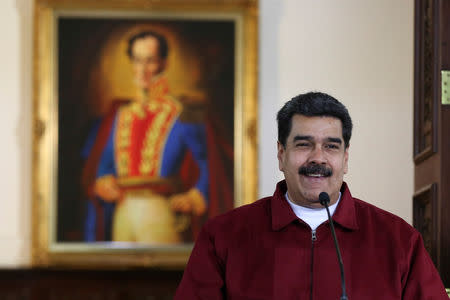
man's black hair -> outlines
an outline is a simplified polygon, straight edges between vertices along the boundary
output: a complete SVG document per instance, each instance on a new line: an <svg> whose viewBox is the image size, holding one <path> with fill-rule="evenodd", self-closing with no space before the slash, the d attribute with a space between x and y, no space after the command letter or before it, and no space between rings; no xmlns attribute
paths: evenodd
<svg viewBox="0 0 450 300"><path fill-rule="evenodd" d="M162 35L153 31L143 31L134 35L129 39L128 43L127 52L128 55L132 60L133 56L132 49L133 45L136 40L145 38L150 37L154 37L158 42L158 50L159 54L162 59L166 59L168 54L168 44L166 38Z"/></svg>
<svg viewBox="0 0 450 300"><path fill-rule="evenodd" d="M320 116L334 117L340 120L342 124L342 130L345 147L348 147L352 132L352 121L347 109L344 105L333 97L327 94L318 92L308 92L310 93L301 94L293 98L284 105L279 111L277 115L278 129L278 140L285 148L287 138L291 130L292 124L292 117L297 114L309 117Z"/></svg>

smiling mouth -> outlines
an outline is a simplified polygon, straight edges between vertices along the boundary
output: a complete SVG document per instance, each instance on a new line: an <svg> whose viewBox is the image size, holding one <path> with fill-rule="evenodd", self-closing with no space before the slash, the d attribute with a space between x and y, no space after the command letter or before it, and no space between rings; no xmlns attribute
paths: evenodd
<svg viewBox="0 0 450 300"><path fill-rule="evenodd" d="M307 177L316 177L314 178L327 177L321 174L306 174Z"/></svg>

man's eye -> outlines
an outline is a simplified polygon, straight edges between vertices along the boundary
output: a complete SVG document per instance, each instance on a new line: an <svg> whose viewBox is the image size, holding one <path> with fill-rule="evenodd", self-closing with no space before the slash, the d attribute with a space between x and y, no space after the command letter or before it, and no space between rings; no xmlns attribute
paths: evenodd
<svg viewBox="0 0 450 300"><path fill-rule="evenodd" d="M325 147L328 149L339 149L339 146L335 144L327 144Z"/></svg>
<svg viewBox="0 0 450 300"><path fill-rule="evenodd" d="M309 143L300 143L296 144L296 147L308 147L309 145Z"/></svg>

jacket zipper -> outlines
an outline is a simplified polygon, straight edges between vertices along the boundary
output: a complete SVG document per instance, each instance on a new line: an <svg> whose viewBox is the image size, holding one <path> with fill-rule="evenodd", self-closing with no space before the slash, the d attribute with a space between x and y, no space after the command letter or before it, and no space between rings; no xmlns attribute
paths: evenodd
<svg viewBox="0 0 450 300"><path fill-rule="evenodd" d="M311 233L312 237L311 238L311 268L310 273L311 277L310 291L310 300L313 300L313 276L314 256L314 243L317 239L316 230L312 230Z"/></svg>

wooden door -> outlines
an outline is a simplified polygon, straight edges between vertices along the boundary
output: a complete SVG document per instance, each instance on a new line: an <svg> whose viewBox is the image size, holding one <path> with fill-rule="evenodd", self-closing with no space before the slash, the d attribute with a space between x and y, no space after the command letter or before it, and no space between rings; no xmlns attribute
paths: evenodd
<svg viewBox="0 0 450 300"><path fill-rule="evenodd" d="M422 234L426 246L446 286L450 286L450 106L442 101L442 95L447 96L442 91L442 71L450 70L450 0L415 0L415 34L414 93L414 137L415 191L413 199L413 224Z"/></svg>

